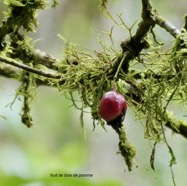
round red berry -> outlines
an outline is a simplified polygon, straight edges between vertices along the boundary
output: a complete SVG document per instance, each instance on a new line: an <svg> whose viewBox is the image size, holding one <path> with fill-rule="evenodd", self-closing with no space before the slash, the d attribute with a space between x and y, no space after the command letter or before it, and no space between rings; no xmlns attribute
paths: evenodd
<svg viewBox="0 0 187 186"><path fill-rule="evenodd" d="M117 130L122 127L122 123L124 119L127 108L127 103L125 97L121 94L117 92L112 90L104 94L100 102L99 108L99 112L101 117L102 118L106 121L108 125L110 125L116 130ZM115 131L118 132L119 134L119 131Z"/></svg>

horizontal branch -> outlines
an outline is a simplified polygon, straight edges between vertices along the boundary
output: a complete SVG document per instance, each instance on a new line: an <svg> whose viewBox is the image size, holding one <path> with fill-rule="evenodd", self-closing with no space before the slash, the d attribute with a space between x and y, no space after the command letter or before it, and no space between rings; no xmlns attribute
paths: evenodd
<svg viewBox="0 0 187 186"><path fill-rule="evenodd" d="M60 79L61 76L59 75L54 74L38 69L34 68L30 66L28 66L24 64L13 59L1 56L0 57L0 62L2 62L19 68L35 74L45 77L50 78L56 79Z"/></svg>
<svg viewBox="0 0 187 186"><path fill-rule="evenodd" d="M20 69L13 67L10 66L10 65L6 65L0 68L0 76L4 77L5 78L16 79L14 80L18 81L20 80L20 76L23 71ZM36 85L38 86L45 85L43 86L48 86L52 85L48 83L50 82L48 81L46 77L46 79L42 79L41 81L41 79L36 77L35 80ZM49 80L52 81L52 80L53 79ZM54 87L54 84L53 85Z"/></svg>
<svg viewBox="0 0 187 186"><path fill-rule="evenodd" d="M41 49L36 49L33 55L34 55L35 61L34 63L36 64L40 64L52 70L56 70L57 72L58 68L58 64L60 63L60 60L55 58L51 55L47 54L47 53L40 50Z"/></svg>
<svg viewBox="0 0 187 186"><path fill-rule="evenodd" d="M187 138L187 127L184 123L183 125L183 122L179 122L179 125L178 126L174 126L169 122L168 121L165 125L169 128L174 132L181 135L186 138Z"/></svg>

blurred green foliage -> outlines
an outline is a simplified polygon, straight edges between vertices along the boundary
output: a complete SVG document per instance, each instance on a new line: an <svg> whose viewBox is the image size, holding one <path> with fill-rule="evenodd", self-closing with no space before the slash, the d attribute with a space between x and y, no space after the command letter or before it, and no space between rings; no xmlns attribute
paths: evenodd
<svg viewBox="0 0 187 186"><path fill-rule="evenodd" d="M0 155L1 153L0 170L1 184L9 186L18 186L16 185L25 186L36 185L40 186L47 185L51 186L56 185L62 185L66 186L81 185L89 186L98 185L114 185L119 186L121 185L119 181L112 180L100 181L95 181L94 172L86 172L84 168L86 162L89 156L89 144L83 135L78 120L79 116L71 106L67 98L50 88L45 87L41 87L38 92L36 100L33 106L34 109L33 114L37 123L33 128L29 130L22 125L21 124L17 115L11 121L11 116L5 119L0 120L1 125L0 136L1 142ZM7 81L14 86L9 88L1 84L1 90L4 86L7 88L3 95L1 92L1 97L6 97L5 102L1 102L1 109L4 115L11 109L5 106L6 103L11 101L13 97L12 93L16 87L14 83L10 81ZM93 176L73 177L63 177L64 174L90 174ZM20 103L16 102L12 109L11 113L19 110ZM60 177L51 176L51 174L56 175L62 174Z"/></svg>

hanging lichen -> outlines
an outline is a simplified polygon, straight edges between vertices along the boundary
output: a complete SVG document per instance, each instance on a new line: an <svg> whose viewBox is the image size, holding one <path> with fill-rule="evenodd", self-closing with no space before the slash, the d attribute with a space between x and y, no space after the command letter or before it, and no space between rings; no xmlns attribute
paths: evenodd
<svg viewBox="0 0 187 186"><path fill-rule="evenodd" d="M170 49L164 50L161 43L157 42L153 29L156 23L155 21L157 14L152 10L151 6L143 6L142 20L140 23L136 33L132 34L132 29L136 22L129 28L118 14L119 23L107 12L108 18L112 19L116 25L126 30L129 34L129 38L121 43L121 50L117 51L114 46L113 31L113 27L109 32L105 32L111 42L111 45L98 40L103 50L100 52L83 48L71 42L64 41L66 45L65 50L65 58L56 63L51 59L49 64L42 63L38 64L38 59L34 48L32 39L28 37L28 33L34 30L37 25L36 10L45 8L47 2L40 0L35 1L31 0L6 0L8 11L3 22L0 26L0 54L9 58L17 60L22 64L32 68L33 72L40 70L39 65L44 66L55 73L43 77L36 74L32 74L29 70L16 76L22 83L15 96L23 96L23 104L21 114L22 122L28 127L32 126L33 121L30 113L31 107L31 103L35 95L35 90L38 85L43 84L54 86L69 95L75 108L80 109L80 122L85 136L83 116L85 109L89 108L93 119L93 129L97 121L105 130L105 124L98 112L98 108L100 100L104 93L112 89L114 83L117 91L124 95L127 100L129 106L134 112L137 118L144 123L145 138L153 143L153 147L150 160L151 167L154 169L154 163L156 148L156 144L162 141L165 142L171 155L170 166L177 162L172 149L168 143L165 135L164 126L171 128L174 132L187 136L185 131L187 124L183 121L179 120L168 110L168 106L175 101L182 102L185 106L187 103L187 86L186 82L187 76L187 34L185 28L178 34L173 45ZM133 161L136 152L134 147L129 143L124 130L119 136L119 150L125 161L130 171L132 169ZM81 107L78 107L74 98L74 93L78 93L81 103ZM106 10L106 0L102 0L100 6L101 10ZM56 6L58 2L54 0L52 6ZM174 35L175 30L171 30L171 34ZM145 28L140 30L140 26Z"/></svg>

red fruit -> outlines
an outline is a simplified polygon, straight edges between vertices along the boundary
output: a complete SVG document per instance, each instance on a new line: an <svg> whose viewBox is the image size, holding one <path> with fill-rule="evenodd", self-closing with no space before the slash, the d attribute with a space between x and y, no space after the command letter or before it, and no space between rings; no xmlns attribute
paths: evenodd
<svg viewBox="0 0 187 186"><path fill-rule="evenodd" d="M122 126L122 123L124 119L127 108L127 104L126 100L123 95L115 91L110 91L106 93L105 93L102 98L100 102L99 111L101 117L106 121L108 125L110 125L115 129L117 133L120 133L120 130Z"/></svg>

